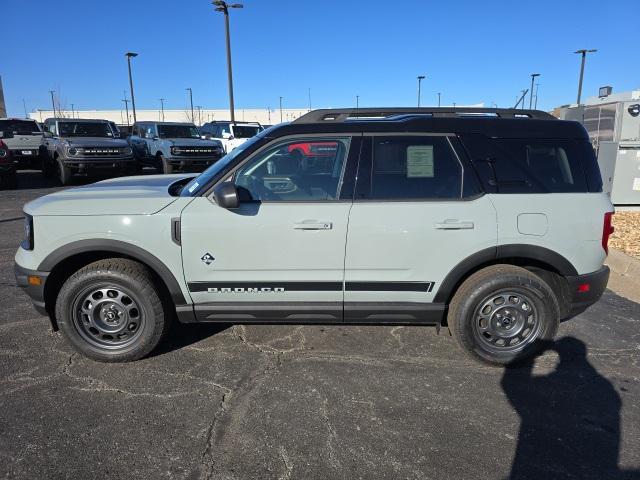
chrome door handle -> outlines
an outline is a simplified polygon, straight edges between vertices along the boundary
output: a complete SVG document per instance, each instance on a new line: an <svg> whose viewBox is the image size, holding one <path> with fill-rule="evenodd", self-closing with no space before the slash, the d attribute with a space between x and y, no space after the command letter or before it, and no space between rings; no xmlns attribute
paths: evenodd
<svg viewBox="0 0 640 480"><path fill-rule="evenodd" d="M332 222L308 222L304 221L299 223L294 224L294 229L303 230L328 230L332 229Z"/></svg>
<svg viewBox="0 0 640 480"><path fill-rule="evenodd" d="M448 219L441 223L436 223L434 226L435 229L450 230L474 229L474 223L469 221L460 221L456 219Z"/></svg>

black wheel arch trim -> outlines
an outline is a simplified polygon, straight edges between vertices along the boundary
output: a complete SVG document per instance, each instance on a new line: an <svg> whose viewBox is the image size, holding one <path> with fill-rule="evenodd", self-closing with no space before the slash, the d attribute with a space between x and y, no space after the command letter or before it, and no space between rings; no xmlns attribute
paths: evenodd
<svg viewBox="0 0 640 480"><path fill-rule="evenodd" d="M172 272L164 263L151 253L135 245L123 241L108 239L88 239L72 242L51 252L38 266L38 270L48 272L52 271L61 262L73 256L84 253L99 252L109 252L126 255L134 259L137 259L144 263L155 272L165 284L176 306L177 305L184 305L188 303L185 299L179 284Z"/></svg>
<svg viewBox="0 0 640 480"><path fill-rule="evenodd" d="M501 260L511 260L515 259L525 262L530 261L551 266L562 276L567 277L579 275L577 271L570 261L563 256L556 252L541 246L526 244L505 244L480 250L461 261L446 275L432 302L447 303L463 279L477 269Z"/></svg>

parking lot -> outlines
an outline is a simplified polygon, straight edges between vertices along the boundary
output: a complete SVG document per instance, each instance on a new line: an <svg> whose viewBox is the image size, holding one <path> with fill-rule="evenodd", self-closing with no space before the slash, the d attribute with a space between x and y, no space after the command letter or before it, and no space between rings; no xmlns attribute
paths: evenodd
<svg viewBox="0 0 640 480"><path fill-rule="evenodd" d="M640 478L640 305L607 291L599 303L572 321L562 324L556 343L532 364L506 369L484 367L461 355L450 336L426 327L177 325L164 345L149 358L131 364L100 364L74 353L59 334L51 332L47 319L37 314L13 279L13 257L22 235L21 211L24 203L58 188L35 172L20 172L18 190L0 190L0 475L4 478L218 478L228 479L395 478L473 479L484 478L571 479Z"/></svg>

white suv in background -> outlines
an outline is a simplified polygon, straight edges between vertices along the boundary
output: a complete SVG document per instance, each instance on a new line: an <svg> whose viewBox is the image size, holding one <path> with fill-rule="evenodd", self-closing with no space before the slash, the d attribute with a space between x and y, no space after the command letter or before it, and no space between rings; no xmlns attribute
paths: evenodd
<svg viewBox="0 0 640 480"><path fill-rule="evenodd" d="M229 152L260 132L265 129L257 122L237 122L233 123L230 121L214 121L201 125L200 130L203 138L210 139L216 139L222 142L225 153Z"/></svg>

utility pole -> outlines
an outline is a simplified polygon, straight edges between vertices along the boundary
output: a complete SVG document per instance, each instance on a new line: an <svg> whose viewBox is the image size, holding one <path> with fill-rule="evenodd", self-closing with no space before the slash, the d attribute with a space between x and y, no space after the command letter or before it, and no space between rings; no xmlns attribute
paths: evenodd
<svg viewBox="0 0 640 480"><path fill-rule="evenodd" d="M124 55L127 57L128 69L130 88L132 109L133 111L133 119L135 124L137 120L134 95L133 81L132 78L131 63L131 59L139 55L133 52L128 52Z"/></svg>
<svg viewBox="0 0 640 480"><path fill-rule="evenodd" d="M159 100L161 105L161 120L163 123L165 119L164 112L164 98L160 98Z"/></svg>
<svg viewBox="0 0 640 480"><path fill-rule="evenodd" d="M308 91L308 95L309 107L309 111L313 110L312 109L311 94L311 90L309 86Z"/></svg>
<svg viewBox="0 0 640 480"><path fill-rule="evenodd" d="M128 100L126 97L126 92L123 92L125 97L122 101L125 103L126 119L127 127L131 126L130 125L129 116L128 104Z"/></svg>
<svg viewBox="0 0 640 480"><path fill-rule="evenodd" d="M228 84L230 107L231 122L235 124L234 100L233 91L232 65L231 56L230 34L229 27L229 8L243 8L243 5L239 3L229 4L225 1L221 0L215 0L211 3L216 7L215 10L224 14L225 22L226 44L228 79Z"/></svg>
<svg viewBox="0 0 640 480"><path fill-rule="evenodd" d="M56 113L54 97L54 90L50 90L51 99L53 111L53 117L55 117L57 116Z"/></svg>
<svg viewBox="0 0 640 480"><path fill-rule="evenodd" d="M356 109L359 109L359 95L356 95Z"/></svg>
<svg viewBox="0 0 640 480"><path fill-rule="evenodd" d="M521 109L524 109L525 101L527 93L527 89L521 91L522 93L522 105Z"/></svg>
<svg viewBox="0 0 640 480"><path fill-rule="evenodd" d="M196 108L198 111L198 117L199 121L198 122L198 126L200 126L202 125L201 116L201 111L202 107L200 106L196 106Z"/></svg>
<svg viewBox="0 0 640 480"><path fill-rule="evenodd" d="M538 73L532 73L531 76L531 83L530 96L530 100L529 109L531 110L533 106L534 85L535 78L541 75Z"/></svg>
<svg viewBox="0 0 640 480"><path fill-rule="evenodd" d="M438 97L438 107L442 106L441 105L441 93L439 92L437 93Z"/></svg>
<svg viewBox="0 0 640 480"><path fill-rule="evenodd" d="M418 85L417 93L418 97L417 106L420 107L421 99L421 81L426 78L424 75L421 75L417 77Z"/></svg>
<svg viewBox="0 0 640 480"><path fill-rule="evenodd" d="M579 80L577 99L577 104L580 105L581 101L582 88L583 82L584 71L586 58L587 53L592 53L597 52L597 49L582 49L574 52L576 54L581 54L581 64Z"/></svg>
<svg viewBox="0 0 640 480"><path fill-rule="evenodd" d="M23 97L22 101L23 99L23 106L25 115L25 119L29 118L28 115L26 105L25 99Z"/></svg>
<svg viewBox="0 0 640 480"><path fill-rule="evenodd" d="M537 109L538 95L539 83L536 83L535 94L535 98L534 109Z"/></svg>
<svg viewBox="0 0 640 480"><path fill-rule="evenodd" d="M283 98L281 95L279 98L280 120L281 124L283 121L283 115L282 102Z"/></svg>
<svg viewBox="0 0 640 480"><path fill-rule="evenodd" d="M74 105L75 104L71 103L71 108L72 118L75 118L75 114Z"/></svg>
<svg viewBox="0 0 640 480"><path fill-rule="evenodd" d="M192 88L190 87L185 89L188 91L189 91L190 102L191 118L191 122L194 123L195 123L194 118L194 110L192 92Z"/></svg>

